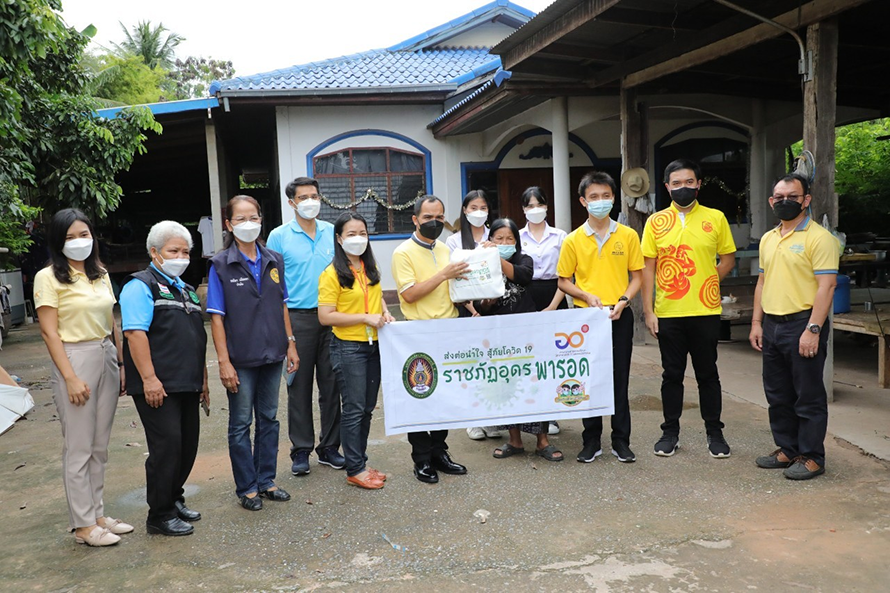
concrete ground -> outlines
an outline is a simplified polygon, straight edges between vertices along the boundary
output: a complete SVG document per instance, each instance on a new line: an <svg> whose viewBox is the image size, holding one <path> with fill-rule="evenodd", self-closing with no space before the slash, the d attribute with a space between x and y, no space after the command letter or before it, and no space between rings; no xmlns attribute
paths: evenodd
<svg viewBox="0 0 890 593"><path fill-rule="evenodd" d="M137 525L136 531L113 548L93 549L76 545L66 530L66 509L60 474L60 432L48 386L48 357L35 325L14 329L0 356L0 363L29 384L37 407L0 440L0 591L296 591L323 590L412 591L517 590L544 591L887 591L890 578L890 476L886 449L890 424L890 390L875 390L876 362L871 345L852 340L838 348L838 391L827 441L827 474L802 484L754 466L754 457L774 450L760 388L759 361L743 341L719 346L726 432L734 454L726 461L709 458L691 379L679 451L673 458L656 458L650 451L660 433L659 364L655 346L636 348L631 380L632 444L639 461L625 466L607 453L590 465L573 461L580 447L580 421L567 421L554 441L569 459L554 464L530 455L496 461L490 453L499 441L473 442L457 430L448 438L454 457L469 466L469 476L444 476L435 487L414 481L405 436L385 437L379 413L373 424L369 453L373 465L391 476L384 490L369 492L346 486L344 473L312 463L312 474L299 478L290 476L286 425L283 420L278 483L294 496L290 503L267 503L263 511L253 514L237 506L226 448L226 400L212 363L212 415L203 421L200 455L187 487L188 504L205 514L191 537L147 536L144 527L144 434L131 400L121 400L112 435L106 485L106 513ZM472 516L479 508L491 512L485 524ZM281 418L287 395L282 388ZM747 329L733 328L740 339Z"/></svg>

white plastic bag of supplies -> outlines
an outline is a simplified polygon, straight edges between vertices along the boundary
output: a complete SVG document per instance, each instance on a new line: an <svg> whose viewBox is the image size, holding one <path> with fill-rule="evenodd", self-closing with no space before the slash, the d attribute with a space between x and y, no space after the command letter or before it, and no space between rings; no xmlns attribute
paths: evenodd
<svg viewBox="0 0 890 593"><path fill-rule="evenodd" d="M458 303L475 300L499 298L503 296L505 291L505 284L501 266L500 256L497 248L478 248L472 250L456 249L451 253L450 263L467 262L469 266L464 275L464 279L457 278L449 281L450 294L452 302Z"/></svg>

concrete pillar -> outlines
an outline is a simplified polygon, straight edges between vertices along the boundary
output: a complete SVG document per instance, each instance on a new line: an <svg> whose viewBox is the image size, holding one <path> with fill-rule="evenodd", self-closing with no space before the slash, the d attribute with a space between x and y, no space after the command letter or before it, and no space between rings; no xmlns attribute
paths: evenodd
<svg viewBox="0 0 890 593"><path fill-rule="evenodd" d="M210 210L212 218L214 241L214 247L217 252L222 249L223 225L222 209L224 205L224 187L225 181L222 174L221 157L215 125L212 119L208 119L205 124L205 134L210 196Z"/></svg>
<svg viewBox="0 0 890 593"><path fill-rule="evenodd" d="M571 224L572 192L570 176L569 150L568 110L566 97L556 97L550 101L551 105L551 117L553 183L553 202L555 227L568 232L572 231Z"/></svg>
<svg viewBox="0 0 890 593"><path fill-rule="evenodd" d="M766 110L765 101L761 99L752 99L752 119L749 172L749 214L751 226L751 238L758 239L765 233L773 219L769 206L767 196L769 196L771 179L767 169L767 153Z"/></svg>

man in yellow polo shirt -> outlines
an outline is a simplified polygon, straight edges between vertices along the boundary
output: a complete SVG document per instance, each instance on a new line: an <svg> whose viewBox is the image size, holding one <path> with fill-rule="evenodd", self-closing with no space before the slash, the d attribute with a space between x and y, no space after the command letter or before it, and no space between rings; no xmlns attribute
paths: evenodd
<svg viewBox="0 0 890 593"><path fill-rule="evenodd" d="M592 172L584 176L579 185L579 200L588 213L588 220L564 239L557 267L559 289L573 297L576 307L609 307L612 322L614 413L611 419L611 451L622 463L635 462L635 456L629 446L631 421L628 399L628 388L633 338L633 312L627 305L640 289L644 264L638 235L634 230L611 219L610 215L617 192L615 181L605 172ZM602 416L583 419L582 449L577 458L578 462L591 463L601 454Z"/></svg>
<svg viewBox="0 0 890 593"><path fill-rule="evenodd" d="M681 159L672 162L665 168L664 183L673 200L669 207L650 216L644 228L642 249L645 260L642 297L647 328L658 340L663 369L661 392L664 420L661 426L663 434L654 447L654 454L661 456L672 456L679 446L680 418L682 413L687 355L691 356L699 391L700 411L705 424L709 454L716 458L730 457L730 448L723 435L724 424L720 420L722 409L722 394L717 365L717 347L720 325L721 303L720 282L734 266L736 249L726 217L720 211L703 206L696 201L701 185L701 169L695 162ZM653 288L656 296L653 308Z"/></svg>
<svg viewBox="0 0 890 593"><path fill-rule="evenodd" d="M426 194L415 203L413 220L416 229L412 236L395 249L392 259L392 271L399 297L402 312L406 320L444 319L458 317L458 312L451 300L447 280L461 277L468 267L466 262L450 264L450 250L444 243L437 241L444 227L445 215L444 203L437 197ZM408 433L408 439L411 444L415 478L426 483L438 483L438 471L449 474L458 475L466 474L466 467L453 461L449 455L446 440L448 430Z"/></svg>
<svg viewBox="0 0 890 593"><path fill-rule="evenodd" d="M839 258L839 243L833 235L808 217L807 210L812 198L805 178L793 174L782 177L774 186L769 202L781 223L762 237L759 251L761 268L755 293L752 327L749 338L753 347L763 353L763 385L769 408L770 427L778 450L756 459L758 467L770 469L784 468L785 478L800 480L810 479L824 473L825 459L824 441L827 429L828 411L823 375L829 329L827 319L835 288Z"/></svg>

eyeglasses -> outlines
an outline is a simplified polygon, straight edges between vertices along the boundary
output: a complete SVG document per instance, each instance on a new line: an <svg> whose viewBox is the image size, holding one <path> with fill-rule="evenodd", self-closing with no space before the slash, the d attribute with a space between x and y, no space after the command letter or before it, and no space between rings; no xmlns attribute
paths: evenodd
<svg viewBox="0 0 890 593"><path fill-rule="evenodd" d="M771 198L776 201L780 201L789 200L797 202L802 200L803 196L795 194L785 196L783 195L772 195Z"/></svg>
<svg viewBox="0 0 890 593"><path fill-rule="evenodd" d="M230 219L233 224L239 224L248 221L258 223L261 221L261 217L256 215L255 215L248 218L241 216Z"/></svg>

